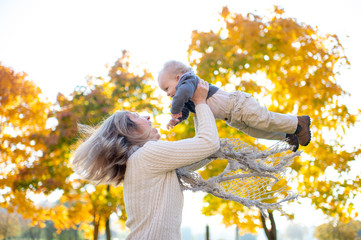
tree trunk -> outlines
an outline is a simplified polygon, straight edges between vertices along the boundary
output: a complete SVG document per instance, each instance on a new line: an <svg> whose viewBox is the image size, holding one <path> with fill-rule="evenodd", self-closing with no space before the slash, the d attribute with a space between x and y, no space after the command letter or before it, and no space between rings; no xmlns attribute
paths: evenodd
<svg viewBox="0 0 361 240"><path fill-rule="evenodd" d="M239 232L238 225L236 225L236 235L235 239L238 240L239 240Z"/></svg>
<svg viewBox="0 0 361 240"><path fill-rule="evenodd" d="M277 240L277 233L275 221L273 216L273 212L272 211L268 211L269 219L271 226L269 229L266 224L266 219L261 215L261 219L263 228L268 240Z"/></svg>
<svg viewBox="0 0 361 240"><path fill-rule="evenodd" d="M106 221L106 240L111 240L111 236L110 225L110 217L108 217Z"/></svg>
<svg viewBox="0 0 361 240"><path fill-rule="evenodd" d="M98 240L99 231L100 217L100 215L98 219L97 218L95 215L94 217L93 223L94 225L93 240Z"/></svg>
<svg viewBox="0 0 361 240"><path fill-rule="evenodd" d="M210 240L209 227L208 223L206 226L206 240Z"/></svg>
<svg viewBox="0 0 361 240"><path fill-rule="evenodd" d="M74 239L77 240L79 239L79 225L76 225L76 229Z"/></svg>
<svg viewBox="0 0 361 240"><path fill-rule="evenodd" d="M110 216L108 216L106 220L105 226L106 228L106 240L111 240L111 236L110 225ZM109 195L110 189L110 185L107 185L107 196Z"/></svg>
<svg viewBox="0 0 361 240"><path fill-rule="evenodd" d="M7 236L7 234L9 227L9 218L10 214L6 214L6 223L3 224L4 229L3 230L5 231L2 231L3 239L6 240Z"/></svg>

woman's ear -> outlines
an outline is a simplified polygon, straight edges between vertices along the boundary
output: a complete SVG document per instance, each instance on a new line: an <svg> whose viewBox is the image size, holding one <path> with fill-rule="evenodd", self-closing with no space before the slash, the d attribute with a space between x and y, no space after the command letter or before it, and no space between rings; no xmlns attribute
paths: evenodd
<svg viewBox="0 0 361 240"><path fill-rule="evenodd" d="M178 81L180 79L181 75L177 74L176 77L176 81Z"/></svg>

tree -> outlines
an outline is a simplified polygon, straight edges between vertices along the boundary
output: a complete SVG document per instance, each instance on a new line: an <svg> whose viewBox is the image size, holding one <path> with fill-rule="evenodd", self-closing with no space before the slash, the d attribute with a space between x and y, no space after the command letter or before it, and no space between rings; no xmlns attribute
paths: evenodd
<svg viewBox="0 0 361 240"><path fill-rule="evenodd" d="M19 216L16 215L18 214L13 213L9 213L5 211L0 211L0 237L5 240L9 237L13 237L18 235L19 231Z"/></svg>
<svg viewBox="0 0 361 240"><path fill-rule="evenodd" d="M121 223L125 223L126 215L124 206L122 185L116 188L104 185L94 186L90 183L77 179L71 180L72 172L68 164L71 155L71 151L79 136L77 132L77 123L89 125L96 125L108 116L117 110L124 110L142 112L146 111L156 115L159 111L159 99L153 94L152 75L144 69L139 75L130 71L130 62L128 52L124 51L122 57L117 60L113 66L109 68L109 77L89 77L87 86L77 87L69 97L59 94L57 100L57 108L52 117L56 119L57 125L51 133L48 139L48 150L44 155L42 168L52 170L63 179L54 183L54 187L62 189L64 193L58 205L53 209L52 216L61 216L54 220L54 225L59 231L77 226L86 233L87 237L97 239L100 231L107 230L108 238L110 238L109 220L112 213L116 213ZM55 164L58 169L53 169ZM93 225L91 229L89 223Z"/></svg>
<svg viewBox="0 0 361 240"><path fill-rule="evenodd" d="M90 183L81 180L74 176L69 163L73 148L79 136L77 132L77 123L95 125L117 110L125 110L141 112L146 111L155 115L159 112L159 99L155 96L152 75L144 69L137 74L130 71L130 62L128 52L124 51L122 55L109 70L109 77L89 77L86 86L77 87L70 96L65 96L59 92L56 104L50 108L50 104L41 98L41 91L31 82L25 79L26 73L16 73L10 69L0 65L0 136L3 141L0 143L1 155L0 165L2 169L0 181L1 197L0 206L20 213L25 217L30 218L34 226L45 227L45 223L52 219L58 234L62 231L73 228L83 231L90 238L97 239L99 231L104 230L106 223L109 229L109 218L112 213L116 213L123 226L126 216L122 194L122 185L116 188L104 186L94 186ZM41 193L48 194L59 190L64 193L57 205L50 207L37 207L26 195L30 193ZM37 232L29 230L29 235L35 236ZM112 231L107 231L108 236Z"/></svg>
<svg viewBox="0 0 361 240"><path fill-rule="evenodd" d="M316 227L314 235L317 239L322 240L357 240L361 239L361 236L357 234L361 229L361 221L355 220L351 220L350 222L346 223L335 220L332 221L321 225L317 227Z"/></svg>
<svg viewBox="0 0 361 240"><path fill-rule="evenodd" d="M15 211L22 214L26 217L34 219L40 218L43 212L41 208L37 208L28 196L32 193L36 193L40 192L32 185L32 175L36 175L36 172L28 173L26 181L30 183L27 191L22 191L20 179L24 171L27 171L29 166L37 165L45 149L45 145L41 136L47 135L50 131L45 127L50 109L50 103L45 100L41 93L41 90L31 81L26 79L27 77L25 73L17 73L10 68L4 66L0 64L0 167L1 169L0 174L0 208L6 208L10 213Z"/></svg>
<svg viewBox="0 0 361 240"><path fill-rule="evenodd" d="M306 114L311 117L313 138L309 146L303 149L305 154L301 157L295 159L292 169L297 174L298 190L302 197L307 197L311 199L314 206L330 216L339 216L340 220L345 220L357 216L353 206L353 199L360 190L361 181L359 177L351 178L347 174L350 170L350 164L361 154L361 148L357 147L352 151L346 151L342 141L346 129L350 129L356 123L359 113L353 114L343 102L343 99L350 95L339 86L337 75L350 64L336 35L327 34L322 36L317 29L303 23L298 23L295 19L283 17L284 10L276 7L270 18L250 14L244 15L229 12L228 8L224 7L221 14L221 20L225 25L216 32L205 32L193 31L191 43L188 50L189 60L192 66L196 68L199 77L212 83L251 93L257 98L264 101L270 111L302 115ZM207 194L204 200L210 204L202 209L206 215L217 214L223 214L223 223L227 225L236 224L245 231L252 232L262 225L255 210L249 211L239 204L229 201L223 201ZM217 123L219 131L221 137L241 137L247 141L253 142L256 140L245 136L235 130L228 127L223 123ZM206 177L224 170L225 163L220 161L208 166L201 174ZM326 169L334 171L338 176L331 178L326 175ZM268 231L265 223L262 228ZM276 239L275 235L268 239ZM275 221L270 224L275 227Z"/></svg>
<svg viewBox="0 0 361 240"><path fill-rule="evenodd" d="M27 239L35 240L39 240L41 235L41 229L39 225L33 225L35 226L31 226L27 228L25 232L23 232L22 236L26 238Z"/></svg>

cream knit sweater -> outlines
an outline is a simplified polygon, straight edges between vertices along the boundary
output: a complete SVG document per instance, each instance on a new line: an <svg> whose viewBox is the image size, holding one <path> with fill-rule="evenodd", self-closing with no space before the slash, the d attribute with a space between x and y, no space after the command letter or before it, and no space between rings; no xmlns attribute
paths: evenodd
<svg viewBox="0 0 361 240"><path fill-rule="evenodd" d="M180 228L182 219L183 197L175 170L177 168L188 165L201 160L216 152L219 148L219 139L214 117L208 105L199 103L196 107L196 116L195 120L196 130L196 135L195 137L177 141L149 141L142 147L132 154L128 161L124 181L124 196L125 206L128 218L125 225L130 228L131 231L127 239L131 239L138 240L142 239L167 240L174 240L181 239L181 235Z"/></svg>

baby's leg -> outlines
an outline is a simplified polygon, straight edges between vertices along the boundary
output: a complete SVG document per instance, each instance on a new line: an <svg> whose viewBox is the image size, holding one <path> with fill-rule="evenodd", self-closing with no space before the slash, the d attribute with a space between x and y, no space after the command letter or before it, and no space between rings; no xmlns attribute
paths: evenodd
<svg viewBox="0 0 361 240"><path fill-rule="evenodd" d="M239 101L236 101L232 112L231 119L231 126L234 122L238 122L251 128L271 133L283 133L294 134L297 128L298 121L297 116L287 114L283 114L274 112L270 112L265 106L261 106L258 101L249 94L241 92L239 94ZM260 132L255 133L259 134Z"/></svg>
<svg viewBox="0 0 361 240"><path fill-rule="evenodd" d="M260 138L274 140L284 140L286 137L286 133L276 132L269 132L262 130L246 126L246 127L242 129L238 129L240 130L246 134L255 138Z"/></svg>
<svg viewBox="0 0 361 240"><path fill-rule="evenodd" d="M233 127L234 127L248 135L256 138L260 138L272 140L285 140L289 145L293 146L293 150L295 153L298 149L299 142L295 134L287 134L279 132L269 132L262 130L250 127L244 124L237 122L233 125L231 125L228 121L227 123Z"/></svg>

